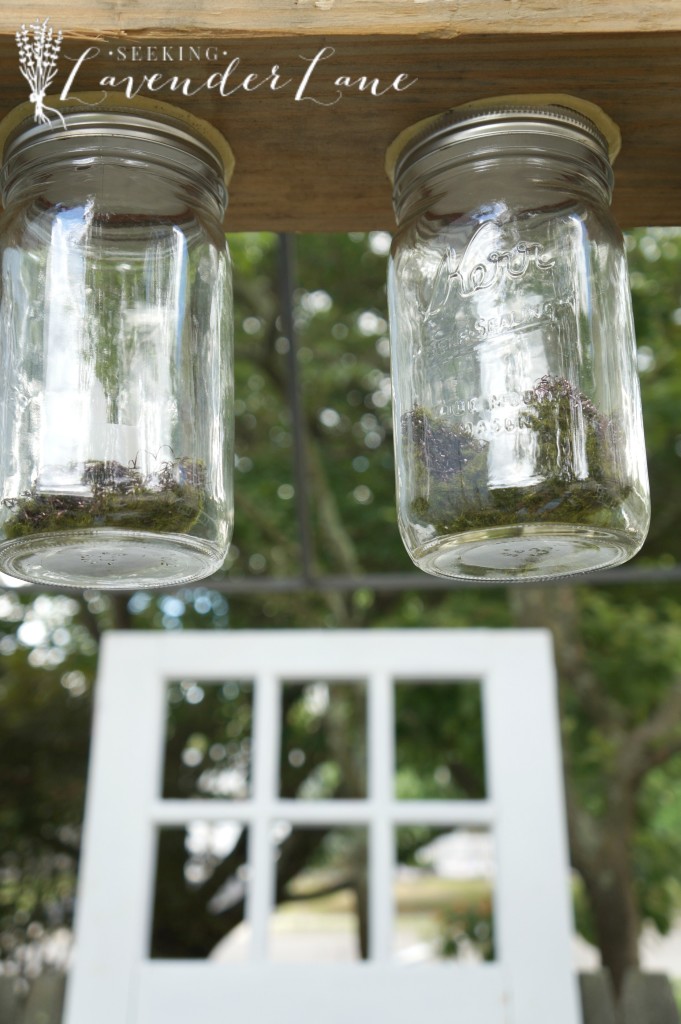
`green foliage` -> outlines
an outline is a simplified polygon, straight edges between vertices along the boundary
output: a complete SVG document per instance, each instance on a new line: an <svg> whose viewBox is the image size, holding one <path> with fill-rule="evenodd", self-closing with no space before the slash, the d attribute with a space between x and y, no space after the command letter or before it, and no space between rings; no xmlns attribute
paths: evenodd
<svg viewBox="0 0 681 1024"><path fill-rule="evenodd" d="M482 799L486 796L483 738L483 728L480 683L459 681L431 683L400 681L395 691L396 747L396 795L401 799ZM430 743L424 743L424 736L431 736Z"/></svg>
<svg viewBox="0 0 681 1024"><path fill-rule="evenodd" d="M604 825L612 808L608 802L609 789L617 782L622 752L626 748L629 735L652 717L681 676L681 611L676 590L627 587L599 588L580 587L578 591L581 641L588 655L588 666L599 682L601 696L609 701L616 718L616 728L609 732L584 709L580 696L570 684L562 688L562 724L571 780L585 812ZM636 799L636 823L630 852L637 899L642 918L652 920L661 931L666 931L681 908L681 879L678 868L681 858L681 759L673 757L647 774ZM584 892L576 902L578 923L584 935L593 942L595 936Z"/></svg>
<svg viewBox="0 0 681 1024"><path fill-rule="evenodd" d="M0 650L1 654L0 699L2 738L0 746L0 881L0 950L5 958L14 959L19 946L28 939L71 922L82 814L83 782L87 764L90 713L89 692L95 665L96 647L81 617L79 601L63 596L25 598L10 591L0 596Z"/></svg>
<svg viewBox="0 0 681 1024"><path fill-rule="evenodd" d="M652 519L648 539L639 558L662 565L673 565L681 556L681 534L676 527L681 500L681 432L679 418L681 400L681 228L648 228L629 232L627 244L637 338L646 443L652 502Z"/></svg>
<svg viewBox="0 0 681 1024"><path fill-rule="evenodd" d="M462 910L455 909L443 911L441 925L441 955L446 958L455 958L473 949L483 961L491 961L495 960L495 952L491 903L487 903Z"/></svg>
<svg viewBox="0 0 681 1024"><path fill-rule="evenodd" d="M681 785L681 757L677 756L660 768L651 771L646 779L639 798L640 827L637 832L634 853L637 893L645 917L654 923L661 933L666 934L676 921L681 903L681 875L678 868L681 863L681 801L678 796Z"/></svg>
<svg viewBox="0 0 681 1024"><path fill-rule="evenodd" d="M297 369L304 402L304 431L309 474L309 512L315 545L315 569L321 572L348 572L347 548L333 525L336 515L359 565L367 571L408 570L411 564L400 542L396 522L385 285L385 256L372 252L376 236L302 236L296 241L298 289L295 294L295 324L298 346ZM295 516L297 499L293 469L293 428L289 401L290 369L289 343L280 317L276 272L276 239L265 234L229 238L235 266L236 381L235 424L236 435L235 530L229 570L233 574L287 576L299 572L300 554ZM291 611L291 599L266 598L267 617L285 624ZM293 601L308 612L310 624L322 624L328 609L302 597Z"/></svg>
<svg viewBox="0 0 681 1024"><path fill-rule="evenodd" d="M246 797L250 781L250 741L252 721L252 684L230 679L222 684L203 685L193 680L169 683L166 752L163 793L168 798L212 797Z"/></svg>
<svg viewBox="0 0 681 1024"><path fill-rule="evenodd" d="M86 293L96 305L92 315L85 318L87 341L86 353L92 363L96 377L101 383L110 405L109 412L113 419L117 419L121 366L127 365L139 342L135 329L126 328L125 313L145 302L146 277L143 266L137 262L120 264L119 260L112 261L99 255L98 259L91 252L88 259L84 261ZM102 250L106 253L107 243L102 240Z"/></svg>
<svg viewBox="0 0 681 1024"><path fill-rule="evenodd" d="M321 680L314 683L299 684L287 683L284 688L282 743L280 767L280 792L281 796L318 799L333 797L358 798L367 796L366 717L366 687L362 684L335 682L330 684Z"/></svg>

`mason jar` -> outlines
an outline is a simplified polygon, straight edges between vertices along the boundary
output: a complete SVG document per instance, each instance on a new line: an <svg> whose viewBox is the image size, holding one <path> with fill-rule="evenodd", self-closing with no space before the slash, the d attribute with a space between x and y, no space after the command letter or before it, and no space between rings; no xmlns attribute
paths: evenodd
<svg viewBox="0 0 681 1024"><path fill-rule="evenodd" d="M181 120L154 112L79 110L40 125L26 120L7 140L0 180L4 209L0 225L0 350L2 362L0 401L0 570L32 583L99 588L141 588L190 582L213 573L224 561L232 527L232 311L230 262L222 224L227 198L222 159L202 135Z"/></svg>
<svg viewBox="0 0 681 1024"><path fill-rule="evenodd" d="M623 239L609 212L613 177L605 139L591 119L567 107L502 106L446 114L409 140L397 159L394 178L394 204L398 226L388 264L398 513L402 540L417 567L439 576L502 581L539 579L616 566L640 550L648 529L650 506L631 303Z"/></svg>

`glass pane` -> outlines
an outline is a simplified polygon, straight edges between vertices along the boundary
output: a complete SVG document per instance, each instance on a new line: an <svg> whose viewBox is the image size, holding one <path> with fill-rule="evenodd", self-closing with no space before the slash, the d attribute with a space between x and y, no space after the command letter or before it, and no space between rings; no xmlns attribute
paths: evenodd
<svg viewBox="0 0 681 1024"><path fill-rule="evenodd" d="M305 799L340 798L361 798L366 796L366 687L364 683L333 682L319 680L310 682L288 682L283 687L283 721L280 772L280 792L282 797L295 797Z"/></svg>
<svg viewBox="0 0 681 1024"><path fill-rule="evenodd" d="M198 680L183 680L169 683L167 691L168 705L163 794L167 798L202 798L213 797L243 799L249 795L251 769L252 683L242 681L206 682Z"/></svg>
<svg viewBox="0 0 681 1024"><path fill-rule="evenodd" d="M366 830L361 828L293 828L283 821L274 828L277 864L277 891L281 899L271 918L269 939L271 960L279 962L313 963L354 961L367 956L367 851Z"/></svg>
<svg viewBox="0 0 681 1024"><path fill-rule="evenodd" d="M405 963L428 962L450 959L466 962L478 962L494 959L494 854L493 837L487 829L458 828L450 829L418 826L396 828L397 862L394 890L395 906L394 952L398 960Z"/></svg>
<svg viewBox="0 0 681 1024"><path fill-rule="evenodd" d="M486 796L481 696L481 688L478 682L431 682L399 681L395 686L396 742L396 771L395 792L398 799L480 799Z"/></svg>
<svg viewBox="0 0 681 1024"><path fill-rule="evenodd" d="M152 936L150 953L152 958L209 958L220 961L241 961L247 958L249 950L248 931L244 923L244 910L247 886L247 830L239 823L228 821L209 823L196 821L183 828L165 828L160 830L159 837Z"/></svg>

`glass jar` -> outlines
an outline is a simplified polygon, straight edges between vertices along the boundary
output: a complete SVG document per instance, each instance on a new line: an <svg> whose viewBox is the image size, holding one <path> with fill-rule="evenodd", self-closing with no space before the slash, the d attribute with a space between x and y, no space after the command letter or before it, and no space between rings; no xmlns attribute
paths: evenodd
<svg viewBox="0 0 681 1024"><path fill-rule="evenodd" d="M201 578L219 569L225 557L232 527L232 311L230 262L222 224L227 198L222 161L211 145L183 121L156 113L92 110L67 113L48 124L23 123L7 141L0 181L5 211L0 222L0 350L2 362L0 397L0 570L30 582L81 587L132 588L179 584Z"/></svg>
<svg viewBox="0 0 681 1024"><path fill-rule="evenodd" d="M409 141L397 159L393 197L398 226L388 266L399 526L405 546L416 565L433 575L504 581L549 578L617 565L635 555L646 537L650 507L631 304L623 239L609 212L613 176L604 138L589 118L562 106L503 107L445 114Z"/></svg>

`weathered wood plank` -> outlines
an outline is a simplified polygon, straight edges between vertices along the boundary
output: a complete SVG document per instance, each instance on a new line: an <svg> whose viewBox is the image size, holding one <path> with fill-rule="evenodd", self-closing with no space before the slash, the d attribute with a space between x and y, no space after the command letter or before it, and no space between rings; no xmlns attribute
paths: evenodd
<svg viewBox="0 0 681 1024"><path fill-rule="evenodd" d="M229 0L219 3L214 0L196 0L191 5L182 0L155 0L140 5L120 0L69 0L43 0L40 6L40 17L50 16L55 24L68 23L68 32L94 36L116 34L155 35L158 30L197 37L204 34L214 39L216 32L232 36L298 36L315 35L378 36L398 34L446 39L458 36L495 32L530 34L584 32L610 33L615 25L619 31L641 33L681 29L681 9L675 0L647 0L635 5L626 0L576 0L568 6L561 0L524 0L512 4L505 0L465 3L460 0ZM0 32L15 32L17 16L14 4L0 10ZM33 17L22 9L21 18Z"/></svg>
<svg viewBox="0 0 681 1024"><path fill-rule="evenodd" d="M22 1024L61 1024L65 992L65 976L56 974L45 974L37 979L33 984L27 1000Z"/></svg>
<svg viewBox="0 0 681 1024"><path fill-rule="evenodd" d="M62 1018L66 980L63 974L46 974L33 981L27 997L18 997L15 993L15 979L8 977L0 977L0 1024L60 1024Z"/></svg>
<svg viewBox="0 0 681 1024"><path fill-rule="evenodd" d="M680 1018L669 979L665 975L639 972L631 969L626 975L623 987L620 1010L621 1024L679 1024Z"/></svg>
<svg viewBox="0 0 681 1024"><path fill-rule="evenodd" d="M599 971L594 973L581 974L579 978L584 1024L620 1024L616 1015L613 987L609 972L605 971Z"/></svg>
<svg viewBox="0 0 681 1024"><path fill-rule="evenodd" d="M21 1017L23 1014L23 1007L15 992L15 979L6 977L0 977L0 1021L4 1024L21 1024Z"/></svg>
<svg viewBox="0 0 681 1024"><path fill-rule="evenodd" d="M615 212L622 225L681 224L681 5L675 0L652 0L635 6L624 0L582 0L565 7L561 0L490 0L467 3L437 0L236 0L220 5L204 0L169 0L141 5L121 0L74 0L66 6L45 0L40 11L66 34L54 90L59 93L76 67L71 91L100 88L101 78L114 76L117 84L104 86L110 94L123 91L128 75L133 89L189 109L212 122L229 138L237 159L227 224L231 229L314 230L361 230L393 227L389 186L382 170L385 147L405 126L456 104L485 96L532 92L568 92L600 104L622 127L623 149L616 166ZM14 33L21 17L12 4L0 8L0 116L28 97L28 87L18 70ZM377 96L334 83L340 77L378 79L385 94ZM206 88L236 59L222 90ZM171 88L171 76L195 91L191 97ZM160 73L152 93L143 77ZM398 90L390 87L401 74Z"/></svg>

